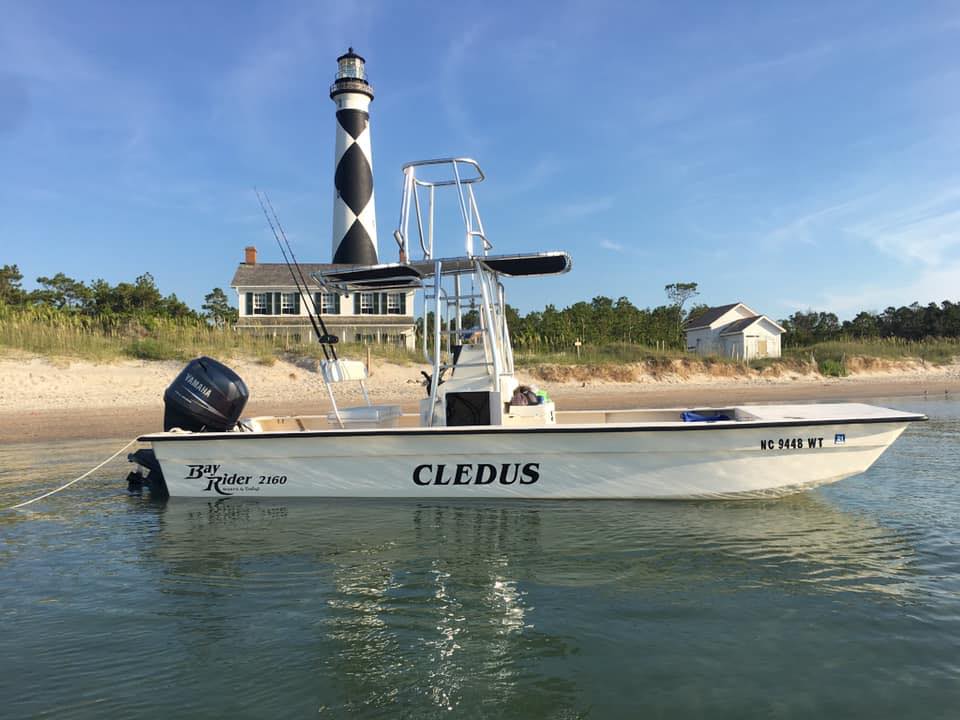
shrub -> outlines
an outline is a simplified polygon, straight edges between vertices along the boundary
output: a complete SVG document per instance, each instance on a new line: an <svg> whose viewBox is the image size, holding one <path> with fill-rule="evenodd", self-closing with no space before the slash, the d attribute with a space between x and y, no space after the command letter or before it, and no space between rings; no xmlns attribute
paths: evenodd
<svg viewBox="0 0 960 720"><path fill-rule="evenodd" d="M187 354L181 349L161 342L152 338L145 338L138 340L134 340L125 347L125 354L136 359L149 360L187 360Z"/></svg>
<svg viewBox="0 0 960 720"><path fill-rule="evenodd" d="M847 372L843 362L833 358L827 358L819 361L818 365L820 373L825 376L836 377L841 377L846 376Z"/></svg>

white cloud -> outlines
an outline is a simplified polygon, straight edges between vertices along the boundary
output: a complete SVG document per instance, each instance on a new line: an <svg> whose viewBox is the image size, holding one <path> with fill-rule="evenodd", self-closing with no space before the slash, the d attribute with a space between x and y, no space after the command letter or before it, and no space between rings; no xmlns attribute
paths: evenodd
<svg viewBox="0 0 960 720"><path fill-rule="evenodd" d="M25 76L28 80L68 86L73 84L101 80L102 71L89 55L80 51L67 41L65 32L57 32L56 18L43 16L25 3L11 3L2 7L3 21L0 25L0 66L9 72Z"/></svg>
<svg viewBox="0 0 960 720"><path fill-rule="evenodd" d="M485 144L485 140L474 130L471 119L471 113L467 110L460 89L464 84L464 74L467 61L473 57L473 48L482 38L488 23L476 23L450 42L442 62L442 71L439 83L442 103L450 125L474 147Z"/></svg>
<svg viewBox="0 0 960 720"><path fill-rule="evenodd" d="M766 84L782 80L785 74L798 71L814 71L824 66L826 60L836 49L832 44L814 46L736 66L721 68L694 78L676 78L680 90L672 90L659 96L645 97L636 107L635 122L648 128L673 125L700 114L704 107L732 95L748 95Z"/></svg>
<svg viewBox="0 0 960 720"><path fill-rule="evenodd" d="M609 210L614 206L615 200L615 196L609 195L565 204L556 211L555 218L562 220L568 220L586 217Z"/></svg>
<svg viewBox="0 0 960 720"><path fill-rule="evenodd" d="M835 244L845 239L857 243L868 243L884 254L899 261L905 260L933 267L949 260L953 251L960 250L960 185L951 180L938 185L947 189L934 189L930 186L908 189L901 186L886 187L817 209L812 209L792 219L760 233L760 244L816 244L824 238Z"/></svg>
<svg viewBox="0 0 960 720"><path fill-rule="evenodd" d="M920 201L886 212L879 212L873 217L850 227L851 232L870 242L881 251L895 258L913 260L928 266L941 265L951 251L960 248L960 186L954 186Z"/></svg>
<svg viewBox="0 0 960 720"><path fill-rule="evenodd" d="M626 248L622 245L618 243L611 241L607 239L602 239L599 244L601 248L609 250L620 253L626 252Z"/></svg>
<svg viewBox="0 0 960 720"><path fill-rule="evenodd" d="M561 172L563 165L553 152L540 155L524 172L493 184L488 192L488 197L507 197L536 190L540 188Z"/></svg>
<svg viewBox="0 0 960 720"><path fill-rule="evenodd" d="M805 310L811 307L827 310L837 313L841 318L848 318L863 310L874 311L881 311L890 306L902 306L917 302L923 305L933 302L938 303L948 299L954 302L960 300L960 260L947 265L927 269L915 275L904 283L893 286L889 285L863 284L849 288L825 291L821 296L819 304L788 302L787 305L798 310Z"/></svg>
<svg viewBox="0 0 960 720"><path fill-rule="evenodd" d="M77 32L60 15L46 13L31 3L10 3L0 7L0 81L23 93L24 105L21 110L26 120L46 134L48 144L58 141L64 117L69 119L72 126L110 133L109 151L119 150L124 154L148 149L154 123L166 109L161 97L140 78L124 74L123 69L103 63L76 38Z"/></svg>
<svg viewBox="0 0 960 720"><path fill-rule="evenodd" d="M355 43L360 54L365 54L362 45L368 36L375 9L371 3L318 2L314 3L295 3L293 7L270 14L278 21L265 27L258 37L245 39L251 50L241 57L225 78L222 87L228 103L258 110L284 89L300 84L306 76L314 81L317 68L328 67L332 53L334 58L346 50L346 38Z"/></svg>
<svg viewBox="0 0 960 720"><path fill-rule="evenodd" d="M817 239L832 222L842 218L864 202L862 198L857 198L808 212L793 219L764 233L763 241L780 245L793 244L815 244Z"/></svg>

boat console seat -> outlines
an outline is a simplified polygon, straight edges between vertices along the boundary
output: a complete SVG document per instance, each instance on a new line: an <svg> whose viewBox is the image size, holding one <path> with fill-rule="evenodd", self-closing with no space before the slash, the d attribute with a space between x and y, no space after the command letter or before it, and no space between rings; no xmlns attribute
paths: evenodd
<svg viewBox="0 0 960 720"><path fill-rule="evenodd" d="M328 360L322 361L320 366L325 382L330 383L334 383L350 381L362 382L366 380L368 376L365 364L359 361L355 361L338 359L338 360Z"/></svg>
<svg viewBox="0 0 960 720"><path fill-rule="evenodd" d="M397 427L402 409L397 405L366 405L339 409L340 420L345 428L370 428ZM338 425L337 414L331 411L327 416L327 420L334 425Z"/></svg>
<svg viewBox="0 0 960 720"><path fill-rule="evenodd" d="M345 428L364 428L397 427L401 413L400 405L373 405L370 401L365 385L368 374L364 362L338 359L321 361L321 370L334 410L327 415L328 421L335 426ZM339 407L334 396L332 388L334 384L352 381L359 383L367 405L344 408Z"/></svg>

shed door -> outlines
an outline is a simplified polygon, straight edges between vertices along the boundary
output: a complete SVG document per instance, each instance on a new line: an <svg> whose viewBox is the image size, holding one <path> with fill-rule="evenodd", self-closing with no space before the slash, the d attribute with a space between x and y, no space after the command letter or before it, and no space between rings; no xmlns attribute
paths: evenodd
<svg viewBox="0 0 960 720"><path fill-rule="evenodd" d="M764 337L764 339L758 339L757 344L757 357L768 357L767 341Z"/></svg>

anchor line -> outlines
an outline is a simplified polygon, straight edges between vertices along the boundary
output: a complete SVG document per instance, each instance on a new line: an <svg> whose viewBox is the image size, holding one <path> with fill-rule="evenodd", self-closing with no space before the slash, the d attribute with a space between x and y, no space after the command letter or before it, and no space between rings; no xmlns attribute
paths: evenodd
<svg viewBox="0 0 960 720"><path fill-rule="evenodd" d="M136 437L127 443L115 453L99 464L81 475L75 479L55 489L45 493L37 497L3 509L10 510L22 508L62 491L68 488L98 470L117 457L132 445L138 441Z"/></svg>

